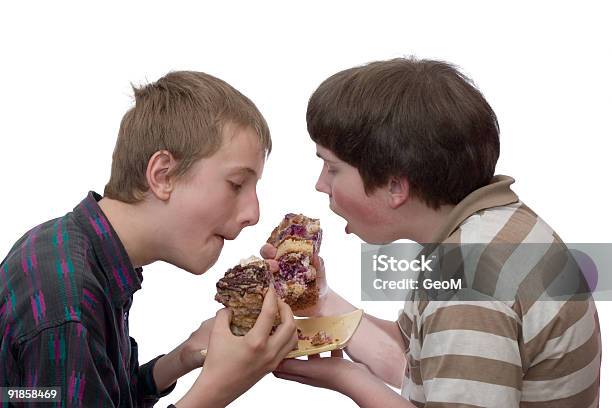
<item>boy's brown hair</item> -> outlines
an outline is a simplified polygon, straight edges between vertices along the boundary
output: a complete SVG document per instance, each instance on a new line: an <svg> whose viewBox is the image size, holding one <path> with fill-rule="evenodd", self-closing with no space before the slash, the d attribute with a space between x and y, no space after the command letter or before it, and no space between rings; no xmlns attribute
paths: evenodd
<svg viewBox="0 0 612 408"><path fill-rule="evenodd" d="M171 175L178 177L186 173L193 163L200 159L213 155L220 147L223 141L222 132L225 125L231 124L253 128L259 137L263 152L267 156L272 149L269 129L264 118L252 101L225 82L215 77L201 72L185 71L169 72L157 81L138 88L132 86L135 98L135 105L123 117L120 127L112 161L111 177L104 190L104 196L129 203L141 201L148 189L146 171L149 160L154 153L160 150L168 150L179 163Z"/></svg>
<svg viewBox="0 0 612 408"><path fill-rule="evenodd" d="M493 176L499 153L499 127L495 113L473 83L454 66L444 62L411 58L400 58L386 61L380 61L342 71L325 80L310 98L307 111L307 125L310 136L315 142L330 150L342 160L357 168L368 193L388 182L391 177L407 177L412 192L429 206L435 209L444 204L456 204L471 192L489 183Z"/></svg>

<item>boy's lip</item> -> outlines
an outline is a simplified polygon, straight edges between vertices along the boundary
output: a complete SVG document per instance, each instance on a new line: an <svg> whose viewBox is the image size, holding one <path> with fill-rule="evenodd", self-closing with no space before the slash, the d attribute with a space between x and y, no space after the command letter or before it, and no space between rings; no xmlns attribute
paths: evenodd
<svg viewBox="0 0 612 408"><path fill-rule="evenodd" d="M227 235L217 234L215 235L224 240L231 240L229 241L236 239L236 238L238 234L231 235Z"/></svg>

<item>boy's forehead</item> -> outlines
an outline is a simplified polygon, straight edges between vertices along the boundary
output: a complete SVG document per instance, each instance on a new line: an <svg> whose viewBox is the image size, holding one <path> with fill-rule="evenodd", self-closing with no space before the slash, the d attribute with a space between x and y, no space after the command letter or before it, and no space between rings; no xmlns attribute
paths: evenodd
<svg viewBox="0 0 612 408"><path fill-rule="evenodd" d="M254 129L247 127L236 127L226 132L224 131L222 144L219 150L213 155L215 160L223 171L234 174L243 174L248 176L261 177L265 155L264 150Z"/></svg>
<svg viewBox="0 0 612 408"><path fill-rule="evenodd" d="M222 139L220 147L217 153L222 153L233 155L237 152L241 152L245 151L248 153L252 152L263 153L263 147L256 131L251 127L247 126L225 125L222 134Z"/></svg>
<svg viewBox="0 0 612 408"><path fill-rule="evenodd" d="M317 143L316 146L316 156L324 160L329 161L333 161L340 162L341 160L330 150L322 146Z"/></svg>

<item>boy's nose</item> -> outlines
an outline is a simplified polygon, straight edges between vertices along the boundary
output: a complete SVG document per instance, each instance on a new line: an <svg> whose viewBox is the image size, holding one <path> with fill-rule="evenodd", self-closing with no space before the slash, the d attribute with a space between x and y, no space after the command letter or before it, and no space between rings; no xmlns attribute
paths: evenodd
<svg viewBox="0 0 612 408"><path fill-rule="evenodd" d="M256 224L259 220L260 215L259 204L258 198L256 192L248 201L239 216L239 221L242 227L251 226Z"/></svg>
<svg viewBox="0 0 612 408"><path fill-rule="evenodd" d="M323 174L324 170L323 170L320 175L315 185L315 189L320 192L330 195L331 193L329 185L324 179Z"/></svg>

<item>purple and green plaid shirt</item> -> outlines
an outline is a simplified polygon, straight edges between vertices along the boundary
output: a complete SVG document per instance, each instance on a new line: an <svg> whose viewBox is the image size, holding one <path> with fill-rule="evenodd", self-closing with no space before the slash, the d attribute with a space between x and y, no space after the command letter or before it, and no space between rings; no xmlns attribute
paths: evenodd
<svg viewBox="0 0 612 408"><path fill-rule="evenodd" d="M175 384L162 392L157 391L153 378L153 367L157 358L139 367L136 341L129 336L128 316L134 292L141 288L142 269L133 267L121 242L97 203L101 196L91 191L85 199L66 215L39 225L28 232L15 244L0 266L0 387L61 387L61 407L134 407L151 406L174 388ZM5 401L0 403L1 408L9 405Z"/></svg>

